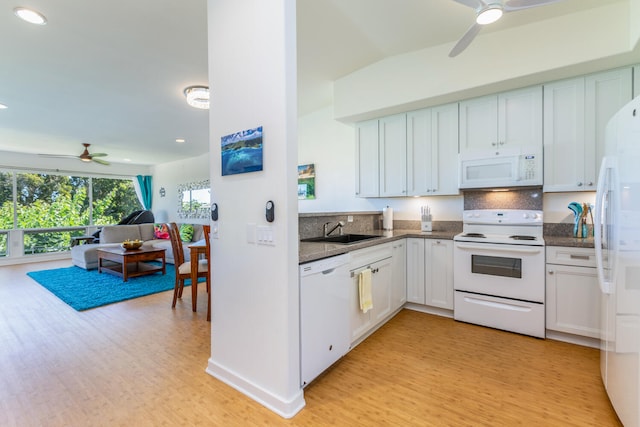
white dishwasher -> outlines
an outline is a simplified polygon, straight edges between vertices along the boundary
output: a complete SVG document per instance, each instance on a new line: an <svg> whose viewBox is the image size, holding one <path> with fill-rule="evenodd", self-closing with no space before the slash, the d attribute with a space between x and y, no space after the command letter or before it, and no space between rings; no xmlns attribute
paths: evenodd
<svg viewBox="0 0 640 427"><path fill-rule="evenodd" d="M300 265L300 334L301 386L304 387L326 369L348 352L350 343L350 326L349 301L350 297L349 254L344 254Z"/></svg>

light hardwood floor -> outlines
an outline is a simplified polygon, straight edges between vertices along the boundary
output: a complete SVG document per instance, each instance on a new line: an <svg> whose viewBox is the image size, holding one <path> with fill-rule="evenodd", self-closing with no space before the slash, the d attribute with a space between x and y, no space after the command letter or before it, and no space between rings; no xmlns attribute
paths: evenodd
<svg viewBox="0 0 640 427"><path fill-rule="evenodd" d="M206 320L206 300L203 285L200 289L198 313L190 311L190 296L186 294L175 310L171 310L171 291L78 313L24 275L27 271L66 266L70 263L61 261L0 268L0 426L322 426L514 426L620 426L599 378L599 354L597 350L553 341L532 338L461 323L450 319L404 310L305 389L306 407L294 418L287 421L205 373L210 347L209 324Z"/></svg>

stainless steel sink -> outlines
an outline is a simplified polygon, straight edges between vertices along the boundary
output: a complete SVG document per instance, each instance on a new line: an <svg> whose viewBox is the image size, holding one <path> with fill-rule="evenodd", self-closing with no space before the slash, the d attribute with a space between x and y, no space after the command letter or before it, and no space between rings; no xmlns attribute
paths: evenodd
<svg viewBox="0 0 640 427"><path fill-rule="evenodd" d="M302 242L322 242L326 243L349 244L356 243L365 240L377 238L382 236L374 235L352 234L343 234L345 235L340 235L324 237L317 237L313 238L301 239Z"/></svg>

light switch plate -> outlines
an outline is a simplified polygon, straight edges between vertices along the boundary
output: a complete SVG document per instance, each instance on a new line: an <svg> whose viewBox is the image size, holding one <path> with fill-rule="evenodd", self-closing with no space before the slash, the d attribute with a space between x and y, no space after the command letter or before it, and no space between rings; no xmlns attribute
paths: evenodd
<svg viewBox="0 0 640 427"><path fill-rule="evenodd" d="M257 226L257 244L264 245L275 246L275 230L273 226Z"/></svg>

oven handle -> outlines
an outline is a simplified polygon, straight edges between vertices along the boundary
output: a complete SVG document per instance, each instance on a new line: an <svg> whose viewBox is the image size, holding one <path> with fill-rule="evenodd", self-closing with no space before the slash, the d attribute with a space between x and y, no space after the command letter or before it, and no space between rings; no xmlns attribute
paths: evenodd
<svg viewBox="0 0 640 427"><path fill-rule="evenodd" d="M535 254L541 252L542 247L538 246L534 247L526 246L528 247L514 247L512 244L507 247L502 247L501 245L481 244L473 245L475 244L460 243L456 243L455 246L456 248L470 250L483 250L500 251L514 253L520 253Z"/></svg>

